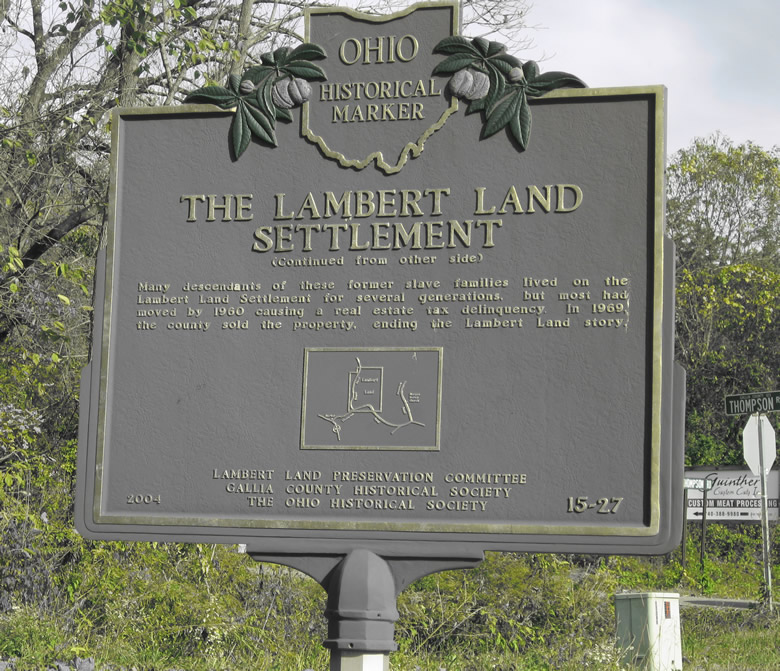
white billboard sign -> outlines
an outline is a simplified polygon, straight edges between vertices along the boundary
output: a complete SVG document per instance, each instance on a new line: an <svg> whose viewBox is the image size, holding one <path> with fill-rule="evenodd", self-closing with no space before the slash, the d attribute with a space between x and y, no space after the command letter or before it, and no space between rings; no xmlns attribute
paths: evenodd
<svg viewBox="0 0 780 671"><path fill-rule="evenodd" d="M761 522L761 487L760 478L747 469L733 470L719 470L714 468L710 471L704 470L686 470L685 478L706 479L713 483L707 494L707 521L720 522ZM768 515L769 521L779 521L778 509L780 502L780 471L772 470L767 475ZM699 489L688 489L686 516L687 521L702 521L704 505L704 492Z"/></svg>

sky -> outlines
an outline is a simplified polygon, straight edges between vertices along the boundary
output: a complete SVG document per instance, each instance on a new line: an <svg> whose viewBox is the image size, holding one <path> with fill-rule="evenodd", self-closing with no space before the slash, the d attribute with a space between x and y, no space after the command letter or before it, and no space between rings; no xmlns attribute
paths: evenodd
<svg viewBox="0 0 780 671"><path fill-rule="evenodd" d="M576 75L592 87L663 85L668 89L667 131L667 156L688 145L697 137L707 137L718 130L736 143L750 141L768 149L780 143L780 2L772 0L534 0L526 17L533 43L530 48L514 54L523 60L538 60L542 71L560 70Z"/></svg>

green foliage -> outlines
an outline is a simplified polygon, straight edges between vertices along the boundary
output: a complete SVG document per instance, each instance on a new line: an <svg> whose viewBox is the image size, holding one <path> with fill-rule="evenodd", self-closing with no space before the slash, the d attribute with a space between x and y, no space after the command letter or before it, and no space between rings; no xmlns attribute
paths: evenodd
<svg viewBox="0 0 780 671"><path fill-rule="evenodd" d="M213 85L198 89L187 96L184 102L214 104L223 109L235 108L235 113L231 126L232 147L235 158L239 158L249 145L252 136L276 147L275 125L277 120L289 122L292 118L287 109L276 104L274 89L287 80L297 78L314 81L326 78L325 72L311 60L325 59L325 51L317 45L305 43L293 49L282 47L261 56L262 64L249 68L242 76L230 75L227 88Z"/></svg>
<svg viewBox="0 0 780 671"><path fill-rule="evenodd" d="M499 554L488 553L485 562L472 571L435 574L413 584L399 599L401 618L396 626L401 654L412 656L441 655L457 648L461 662L468 660L462 668L479 668L474 659L492 655L498 658L536 657L542 668L559 668L575 659L584 664L588 655L595 653L589 641L602 641L607 648L613 626L610 595L615 591L614 579L599 560L580 558L576 564L570 559L559 556Z"/></svg>
<svg viewBox="0 0 780 671"><path fill-rule="evenodd" d="M0 658L17 658L17 670L47 668L57 661L92 656L101 664L142 669L325 669L325 592L309 578L280 566L259 564L223 546L86 542L73 531L72 518L80 369L87 361L94 268L106 208L108 149L107 111L119 104L168 104L183 100L199 81L229 81L224 107L242 100L235 146L243 152L251 132L260 137L287 115L273 104L271 87L280 76L320 78L312 45L289 49L281 44L294 36L299 6L256 3L249 24L240 26L241 3L195 3L184 0L112 0L99 6L74 1L45 6L46 21L26 25L22 2L7 5L1 54L29 60L23 67L9 67L0 99L0 192L3 208L0 214ZM697 528L690 526L685 567L679 550L666 560L491 554L477 570L432 575L410 586L399 598L397 670L552 669L621 669L613 642L612 594L620 590L672 589L756 599L761 588L759 528L709 525L705 561L699 563ZM714 137L679 153L669 166L669 227L679 251L677 353L688 372L688 461L698 464L741 463L741 420L724 417L722 405L725 394L777 388L780 355L777 313L780 294L778 153ZM507 127L520 144L527 142L530 125L525 99L561 84L580 84L527 63L510 77L519 64L489 41L477 39L445 43L443 72L472 66L490 76L490 96L469 106L491 118L487 135ZM685 654L702 666L707 658L727 668L776 669L779 624L753 615L714 615L684 613ZM237 71L258 88L244 94ZM722 644L724 627L732 647Z"/></svg>
<svg viewBox="0 0 780 671"><path fill-rule="evenodd" d="M698 465L742 464L741 432L745 418L725 416L723 407L725 395L775 389L780 382L780 348L776 347L780 339L780 273L750 265L744 264L715 269L683 270L678 281L677 292L677 358L688 372L687 463Z"/></svg>
<svg viewBox="0 0 780 671"><path fill-rule="evenodd" d="M210 670L244 668L284 671L327 668L328 653L319 644L327 636L324 622L325 594L316 583L289 568L253 562L230 547L139 543L89 543L49 522L34 539L39 562L58 567L44 590L32 591L17 583L13 607L0 611L0 659L19 658L19 669L40 669L60 661L89 656L114 668ZM695 527L691 524L686 571L681 570L679 550L666 559L548 555L488 554L484 563L473 570L442 572L414 582L399 598L400 619L395 629L400 651L390 656L395 671L472 671L479 669L573 671L627 671L614 644L613 594L622 591L685 591L755 599L760 581L754 526L744 534L720 525L710 525L711 538L704 568L699 565ZM777 669L777 648L758 659L745 650L727 652L731 631L698 624L715 621L706 611L684 612L685 654L701 660L702 639L735 661L757 659L757 665L732 668ZM755 615L739 619L739 634L746 641L770 640L768 632L762 635ZM780 624L762 620L775 636L780 635Z"/></svg>
<svg viewBox="0 0 780 671"><path fill-rule="evenodd" d="M776 272L780 271L780 148L765 150L751 143L735 145L727 138L717 134L708 138L695 140L690 147L676 153L667 169L668 192L667 209L667 222L670 233L677 246L681 269L694 273L701 269L715 269L737 264L751 263Z"/></svg>
<svg viewBox="0 0 780 671"><path fill-rule="evenodd" d="M453 36L442 39L434 48L434 53L446 55L445 59L434 68L433 74L452 74L467 70L480 72L487 76L489 87L484 95L469 96L471 100L467 110L467 114L483 112L485 120L481 137L487 138L506 128L521 150L527 149L531 130L531 113L527 98L540 97L558 88L567 87L585 87L584 82L575 76L564 72L552 72L541 74L535 61L522 62L514 56L505 53L505 45L479 37L470 40L461 36Z"/></svg>
<svg viewBox="0 0 780 671"><path fill-rule="evenodd" d="M759 669L769 670L778 668L778 637L780 633L780 621L777 617L752 611L712 610L684 609L681 614L683 647L687 669L729 669L733 671L755 671Z"/></svg>
<svg viewBox="0 0 780 671"><path fill-rule="evenodd" d="M102 663L141 668L233 669L252 660L260 668L303 668L326 656L319 642L325 637L324 612L325 596L321 588L297 572L281 567L254 563L231 548L219 546L124 543L90 543L73 535L59 541L67 543L67 555L53 553L54 538L38 544L37 560L58 568L43 587L38 575L34 582L11 584L0 575L6 594L12 591L10 608L0 609L0 657L18 657L35 668L73 657L75 647L81 656L92 656ZM51 535L48 528L39 537Z"/></svg>

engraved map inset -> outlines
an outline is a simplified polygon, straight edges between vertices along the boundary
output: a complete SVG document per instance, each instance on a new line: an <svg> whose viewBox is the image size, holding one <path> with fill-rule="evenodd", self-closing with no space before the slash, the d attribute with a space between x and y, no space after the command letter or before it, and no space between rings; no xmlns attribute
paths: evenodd
<svg viewBox="0 0 780 671"><path fill-rule="evenodd" d="M439 450L442 348L373 348L367 349L307 348L305 352L301 449Z"/></svg>

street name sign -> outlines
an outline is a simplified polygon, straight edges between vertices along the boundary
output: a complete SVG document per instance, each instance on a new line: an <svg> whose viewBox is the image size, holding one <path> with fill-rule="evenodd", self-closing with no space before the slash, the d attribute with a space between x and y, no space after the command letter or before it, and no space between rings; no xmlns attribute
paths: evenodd
<svg viewBox="0 0 780 671"><path fill-rule="evenodd" d="M664 235L665 90L659 86L591 90L570 73L542 73L534 62L522 63L494 41L458 37L458 3L419 5L389 16L367 16L342 7L307 11L305 44L276 50L224 85L199 88L179 107L118 109L113 115L112 176L106 249L99 266L92 361L83 373L76 526L86 537L240 543L269 552L345 552L352 548L521 550L623 553L666 553L681 534L683 373L673 365L673 249Z"/></svg>
<svg viewBox="0 0 780 671"><path fill-rule="evenodd" d="M727 415L735 415L759 413L776 412L780 411L780 390L734 395L725 396L725 411Z"/></svg>
<svg viewBox="0 0 780 671"><path fill-rule="evenodd" d="M684 477L684 489L692 489L704 491L706 490L709 491L714 485L713 481L708 479L702 478L696 478Z"/></svg>

